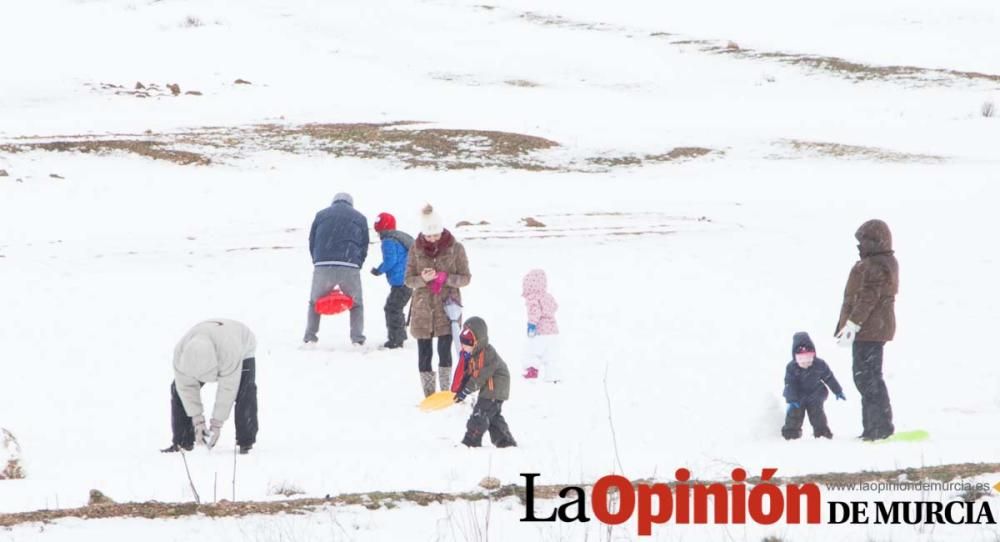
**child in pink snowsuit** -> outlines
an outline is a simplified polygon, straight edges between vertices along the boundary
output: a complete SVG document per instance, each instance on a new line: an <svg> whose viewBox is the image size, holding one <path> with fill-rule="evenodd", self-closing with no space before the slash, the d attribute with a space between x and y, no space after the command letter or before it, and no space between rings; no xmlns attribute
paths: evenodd
<svg viewBox="0 0 1000 542"><path fill-rule="evenodd" d="M527 329L528 339L524 364L524 377L530 379L537 378L540 370L544 380L550 382L559 382L557 343L559 331L555 317L558 305L552 295L547 292L547 278L545 272L539 268L528 272L523 281L523 291L522 296L525 300L528 323Z"/></svg>

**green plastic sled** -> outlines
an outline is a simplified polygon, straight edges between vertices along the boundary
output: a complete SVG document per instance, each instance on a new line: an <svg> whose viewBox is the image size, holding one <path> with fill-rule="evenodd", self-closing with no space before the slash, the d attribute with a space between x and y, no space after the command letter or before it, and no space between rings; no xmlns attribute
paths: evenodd
<svg viewBox="0 0 1000 542"><path fill-rule="evenodd" d="M877 443L902 442L917 442L927 440L930 436L928 432L924 430L914 430L910 431L897 432L885 439L878 440L872 442Z"/></svg>

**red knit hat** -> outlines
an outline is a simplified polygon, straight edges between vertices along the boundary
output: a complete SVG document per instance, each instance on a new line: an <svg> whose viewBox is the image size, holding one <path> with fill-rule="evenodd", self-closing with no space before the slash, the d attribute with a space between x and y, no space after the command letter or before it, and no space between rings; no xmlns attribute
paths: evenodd
<svg viewBox="0 0 1000 542"><path fill-rule="evenodd" d="M383 212L378 215L378 219L374 225L374 230L377 232L396 229L396 221L393 215Z"/></svg>

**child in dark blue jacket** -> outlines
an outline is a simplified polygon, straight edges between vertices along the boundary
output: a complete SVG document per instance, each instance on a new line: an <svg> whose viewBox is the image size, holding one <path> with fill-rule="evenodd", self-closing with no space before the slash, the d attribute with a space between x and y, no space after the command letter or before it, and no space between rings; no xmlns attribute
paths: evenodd
<svg viewBox="0 0 1000 542"><path fill-rule="evenodd" d="M838 400L846 400L841 387L826 362L816 357L814 344L808 334L804 332L794 333L792 350L794 359L786 365L784 396L788 404L785 423L781 430L782 436L787 440L801 438L804 418L808 414L815 438L823 437L832 439L832 433L829 428L824 410L824 403L828 396L828 386Z"/></svg>
<svg viewBox="0 0 1000 542"><path fill-rule="evenodd" d="M382 263L370 272L376 276L384 274L391 288L384 308L388 338L383 347L392 349L402 347L407 337L405 316L403 310L411 298L412 290L404 284L408 253L413 243L413 237L396 229L396 220L390 213L380 213L374 227L381 240Z"/></svg>

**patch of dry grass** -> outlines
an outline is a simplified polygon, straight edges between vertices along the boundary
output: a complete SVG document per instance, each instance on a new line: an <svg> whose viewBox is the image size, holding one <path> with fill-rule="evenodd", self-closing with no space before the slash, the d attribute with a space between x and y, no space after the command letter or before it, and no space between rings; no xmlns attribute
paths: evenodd
<svg viewBox="0 0 1000 542"><path fill-rule="evenodd" d="M525 12L520 14L520 18L524 20L538 25L565 28L579 30L602 31L622 30L621 28L609 24L596 22L585 22L575 21L564 17L533 12Z"/></svg>
<svg viewBox="0 0 1000 542"><path fill-rule="evenodd" d="M267 134L273 141L289 143L304 138L310 139L310 146L333 155L396 160L410 167L428 167L440 169L474 169L482 167L505 167L515 169L537 170L548 169L538 161L531 159L531 153L559 146L557 142L534 136L509 132L434 128L412 129L407 127L408 123L386 124L313 124L296 127L286 127L275 125L257 127L258 133Z"/></svg>
<svg viewBox="0 0 1000 542"><path fill-rule="evenodd" d="M714 153L721 153L723 152L701 147L677 147L667 152L658 154L605 156L590 158L586 161L593 165L608 167L633 167L653 163L661 163L686 160L698 158Z"/></svg>
<svg viewBox="0 0 1000 542"><path fill-rule="evenodd" d="M35 522L49 522L65 518L111 518L115 517L170 518L198 515L210 517L237 517L262 514L302 514L324 507L363 506L369 509L392 508L403 502L426 506L431 504L464 501L496 500L514 497L525 503L525 486L510 484L497 487L495 483L490 483L495 488L489 493L478 491L458 493L445 493L414 491L354 493L320 498L303 498L278 501L256 502L252 501L238 502L221 501L214 504L144 502L119 504L109 503L72 509L48 510L0 515L0 528ZM774 484L833 483L837 484L883 481L898 481L902 475L909 481L927 480L948 481L1000 472L1000 463L966 463L886 471L868 471L857 473L830 473L771 479ZM564 485L535 485L534 497L545 500L557 499ZM649 484L655 480L641 479L632 482ZM705 480L695 480L688 483L717 483ZM752 477L746 483L755 484L761 481ZM718 482L727 485L732 481L725 480Z"/></svg>
<svg viewBox="0 0 1000 542"><path fill-rule="evenodd" d="M250 515L299 514L310 512L322 507L363 506L369 509L393 508L403 501L425 507L432 504L459 501L478 501L491 497L481 491L450 494L410 490L410 491L357 493L319 498L303 498L264 502L252 501L233 502L225 500L212 504L147 502L137 503L123 503L103 502L79 508L0 514L0 527L9 527L25 523L48 522L66 518L92 519L126 517L135 517L151 519L174 518L197 515L209 517L240 517ZM495 499L516 496L524 500L524 487L508 485L495 488L490 496ZM558 496L556 492L544 491L545 495Z"/></svg>
<svg viewBox="0 0 1000 542"><path fill-rule="evenodd" d="M919 84L948 84L961 80L995 85L1000 82L1000 75L971 71L901 65L877 65L848 60L840 57L794 53L779 51L763 51L744 48L731 41L720 42L712 40L679 37L669 32L656 31L647 34L651 37L668 39L671 45L692 46L705 53L730 55L737 58L772 61L833 74L855 81L903 81ZM521 19L544 26L590 31L616 31L631 37L633 30L603 23L579 21L530 11L519 14Z"/></svg>
<svg viewBox="0 0 1000 542"><path fill-rule="evenodd" d="M795 140L784 140L779 142L783 146L789 148L800 155L844 159L863 159L886 162L904 162L937 163L945 161L945 157L934 155L908 153L873 147L842 144L838 143Z"/></svg>
<svg viewBox="0 0 1000 542"><path fill-rule="evenodd" d="M741 59L770 61L833 74L852 81L902 81L918 84L948 84L961 80L983 83L994 85L1000 82L1000 75L969 71L901 65L880 65L848 60L841 57L795 53L780 51L766 51L744 48L731 41L723 42L701 39L684 38L669 41L672 45L685 46L692 46L705 53L725 55ZM669 33L658 32L650 35L655 36L671 37Z"/></svg>
<svg viewBox="0 0 1000 542"><path fill-rule="evenodd" d="M168 144L150 140L136 139L79 139L74 140L5 144L0 146L0 152L16 153L37 150L59 152L76 152L90 154L107 154L113 152L124 152L159 160L163 160L182 165L207 165L212 162L207 156L193 152L168 148Z"/></svg>
<svg viewBox="0 0 1000 542"><path fill-rule="evenodd" d="M532 81L523 79L514 79L503 81L506 85L525 88L533 88L540 87L541 85Z"/></svg>
<svg viewBox="0 0 1000 542"><path fill-rule="evenodd" d="M411 122L390 123L314 124L291 126L273 124L231 128L209 128L177 133L130 135L110 138L75 136L48 138L43 141L22 140L0 146L0 152L16 153L37 150L61 152L102 153L120 151L184 165L206 165L212 162L207 154L240 155L257 150L277 150L291 153L322 152L341 157L394 160L408 167L425 167L441 169L472 169L484 167L498 167L529 170L552 169L531 155L535 152L557 147L559 143L539 137L511 132L432 128L414 129ZM201 147L204 151L196 152L188 149Z"/></svg>

